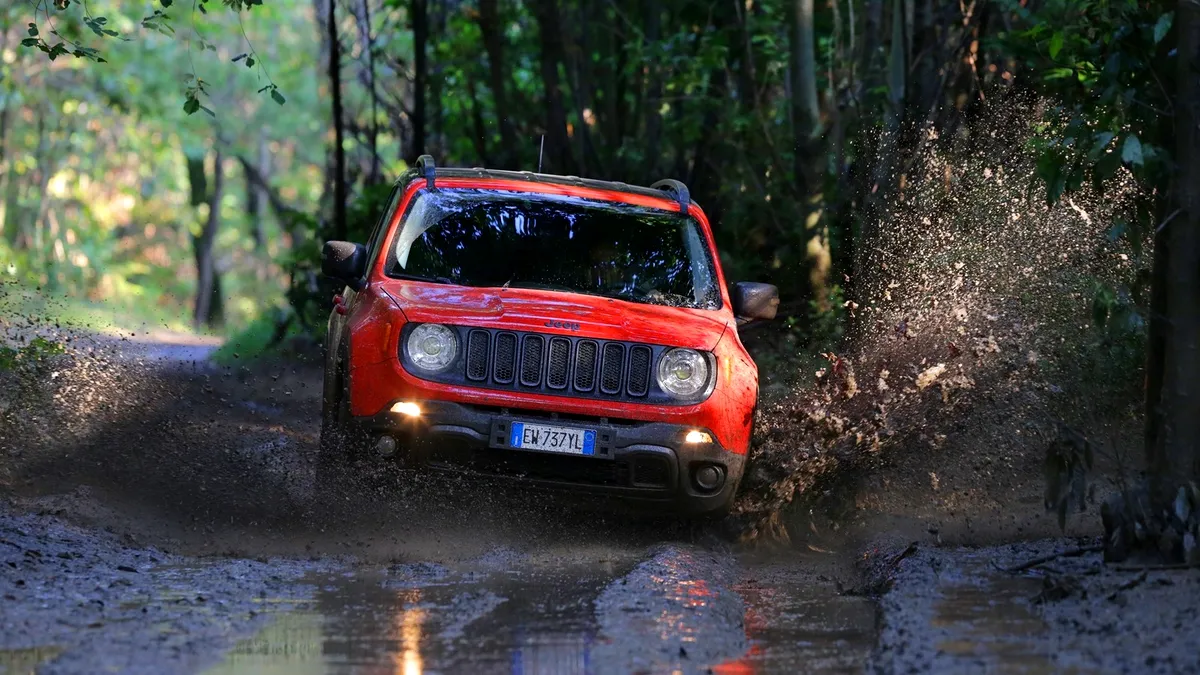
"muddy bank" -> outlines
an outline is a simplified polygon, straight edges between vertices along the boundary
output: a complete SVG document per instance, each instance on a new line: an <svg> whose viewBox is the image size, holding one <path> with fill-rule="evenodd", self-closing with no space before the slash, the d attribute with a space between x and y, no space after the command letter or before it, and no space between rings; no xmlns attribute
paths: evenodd
<svg viewBox="0 0 1200 675"><path fill-rule="evenodd" d="M190 559L149 548L132 547L115 535L82 529L52 517L14 514L10 505L0 504L0 635L0 671L18 673L128 672L132 673L192 672L214 663L222 651L232 647L237 637L265 625L271 608L288 607L314 590L298 582L305 570L322 566L285 560Z"/></svg>
<svg viewBox="0 0 1200 675"><path fill-rule="evenodd" d="M867 669L876 673L923 672L1028 672L1175 673L1200 671L1200 569L1131 571L1103 565L1099 553L1060 558L1017 574L1001 571L1046 555L1098 543L1094 540L1056 539L977 549L922 548L898 563L890 590L881 599L882 620L879 641Z"/></svg>

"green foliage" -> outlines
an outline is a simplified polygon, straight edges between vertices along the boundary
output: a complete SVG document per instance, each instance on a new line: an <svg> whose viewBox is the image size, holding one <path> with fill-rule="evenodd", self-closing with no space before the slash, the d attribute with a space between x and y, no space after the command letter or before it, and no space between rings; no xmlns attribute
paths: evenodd
<svg viewBox="0 0 1200 675"><path fill-rule="evenodd" d="M54 356L65 353L63 345L40 336L36 336L20 347L13 347L0 345L0 372L10 371L29 364L39 364Z"/></svg>
<svg viewBox="0 0 1200 675"><path fill-rule="evenodd" d="M93 15L86 2L73 3L69 0L36 0L29 3L33 21L27 23L28 36L22 39L20 46L40 50L52 62L60 56L69 55L98 63L109 63L98 48L84 43L89 33L100 42L110 38L120 41L132 40L111 27L120 22L131 24L130 17ZM177 33L173 25L174 18L169 11L174 4L172 0L159 0L162 7L137 21L141 28L169 38L175 38ZM189 52L194 41L201 51L218 52L217 45L203 38L195 14L208 15L208 0L192 2L189 17L190 29L183 39ZM201 79L196 76L194 70L186 82L184 110L189 115L201 110L212 116L216 115L211 108L200 104L199 98L208 94ZM261 0L221 0L221 4L236 16L242 37L248 42L240 13L263 4ZM260 70L270 84L259 89L259 93L268 92L272 99L281 106L286 100L260 63ZM48 27L47 33L55 43L47 41L38 25L40 20ZM258 62L256 53L245 61L246 67L251 68Z"/></svg>
<svg viewBox="0 0 1200 675"><path fill-rule="evenodd" d="M325 221L320 223L312 222L306 223L304 234L294 246L288 264L291 274L291 281L287 294L288 302L298 318L298 323L312 335L322 335L331 309L330 301L333 295L341 290L341 285L326 278L320 274L320 254L324 241L334 238L332 223ZM392 192L392 184L379 184L365 187L359 197L350 204L347 213L347 237L349 241L365 244L382 216Z"/></svg>
<svg viewBox="0 0 1200 675"><path fill-rule="evenodd" d="M1024 27L1001 36L1000 42L1034 75L1038 91L1054 102L1046 111L1034 148L1039 153L1038 176L1045 184L1047 201L1052 204L1089 182L1101 191L1126 172L1144 185L1162 185L1168 180L1171 167L1172 56L1167 38L1174 18L1168 3L1131 0L1048 0L1031 10L1014 0L1005 0L1005 9L1022 19ZM1138 207L1133 221L1140 233L1149 231L1159 213L1150 190L1145 190L1147 197Z"/></svg>
<svg viewBox="0 0 1200 675"><path fill-rule="evenodd" d="M295 314L289 309L276 308L262 314L248 325L245 329L230 337L210 358L219 365L231 366L275 354L291 339L307 334L295 319Z"/></svg>

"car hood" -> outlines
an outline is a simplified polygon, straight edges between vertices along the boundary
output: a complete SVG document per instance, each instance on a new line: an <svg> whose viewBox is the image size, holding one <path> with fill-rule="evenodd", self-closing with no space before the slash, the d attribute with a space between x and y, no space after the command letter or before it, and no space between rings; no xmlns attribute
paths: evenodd
<svg viewBox="0 0 1200 675"><path fill-rule="evenodd" d="M390 280L382 284L384 291L411 322L428 322L590 337L713 350L725 330L729 319L723 312L645 304L594 296L528 289L475 288L410 281Z"/></svg>

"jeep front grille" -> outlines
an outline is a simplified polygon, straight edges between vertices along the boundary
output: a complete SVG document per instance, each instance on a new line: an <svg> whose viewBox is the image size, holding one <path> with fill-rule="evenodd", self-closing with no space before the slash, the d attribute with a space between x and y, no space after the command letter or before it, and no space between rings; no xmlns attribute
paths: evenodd
<svg viewBox="0 0 1200 675"><path fill-rule="evenodd" d="M651 391L653 348L647 345L560 336L546 336L535 333L465 329L465 376L467 381L481 383L497 388L522 390L546 389L563 394L589 394L593 396L643 398Z"/></svg>

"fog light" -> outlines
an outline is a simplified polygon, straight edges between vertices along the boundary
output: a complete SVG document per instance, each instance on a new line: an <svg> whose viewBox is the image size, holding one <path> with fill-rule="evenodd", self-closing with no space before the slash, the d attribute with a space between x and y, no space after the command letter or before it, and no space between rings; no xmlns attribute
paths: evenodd
<svg viewBox="0 0 1200 675"><path fill-rule="evenodd" d="M693 480L697 488L706 492L713 492L719 489L723 485L724 479L724 472L721 467L713 465L703 465L695 470L693 474Z"/></svg>
<svg viewBox="0 0 1200 675"><path fill-rule="evenodd" d="M712 443L712 437L708 433L696 430L690 430L685 437L685 442L693 444L702 443Z"/></svg>
<svg viewBox="0 0 1200 675"><path fill-rule="evenodd" d="M401 414L410 417L417 417L421 415L421 409L416 403L410 402L397 402L391 407L391 412Z"/></svg>
<svg viewBox="0 0 1200 675"><path fill-rule="evenodd" d="M395 439L389 436L381 436L377 441L375 447L376 452L379 457L386 458L391 456L396 452L397 446Z"/></svg>

